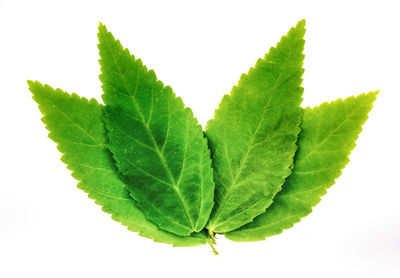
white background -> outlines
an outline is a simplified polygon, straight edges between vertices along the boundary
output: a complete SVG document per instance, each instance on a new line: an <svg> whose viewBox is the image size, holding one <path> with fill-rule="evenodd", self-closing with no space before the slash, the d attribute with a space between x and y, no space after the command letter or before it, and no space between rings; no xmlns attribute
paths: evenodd
<svg viewBox="0 0 400 278"><path fill-rule="evenodd" d="M0 1L0 121L1 125L0 226L0 277L275 277L400 277L400 184L399 179L400 31L399 8L394 1L180 1ZM76 182L59 159L60 155L40 120L41 116L27 88L26 80L31 79L99 100L101 94L96 31L101 20L115 36L150 68L184 100L204 126L221 99L245 72L299 20L304 18L307 22L304 83L304 107L377 89L381 91L351 157L351 161L337 182L310 215L290 230L261 242L237 243L221 238L217 246L221 256L214 256L208 246L189 248L175 248L140 237L111 219L81 191L76 188Z"/></svg>

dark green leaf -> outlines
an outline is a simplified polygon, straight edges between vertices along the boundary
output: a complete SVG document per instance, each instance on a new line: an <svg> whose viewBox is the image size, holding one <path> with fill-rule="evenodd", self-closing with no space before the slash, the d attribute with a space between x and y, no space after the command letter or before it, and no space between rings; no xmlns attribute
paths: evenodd
<svg viewBox="0 0 400 278"><path fill-rule="evenodd" d="M190 109L185 107L181 99L177 98L170 87L166 87L157 79L155 74L152 70L148 71L141 61L134 58L127 49L123 49L121 45L104 26L100 25L98 34L102 73L100 77L103 84L104 93L103 98L106 105L106 112L104 116L109 132L109 148L113 154L118 168L131 195L148 218L163 229L184 236L203 229L209 217L213 204L213 185L210 153L201 128Z"/></svg>

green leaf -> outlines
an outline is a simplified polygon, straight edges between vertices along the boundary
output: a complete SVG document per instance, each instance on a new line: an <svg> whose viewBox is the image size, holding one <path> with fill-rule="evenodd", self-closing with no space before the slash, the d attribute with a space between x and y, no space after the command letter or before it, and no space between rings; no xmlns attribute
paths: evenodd
<svg viewBox="0 0 400 278"><path fill-rule="evenodd" d="M137 232L141 235L161 242L172 244L176 246L192 246L201 245L207 242L205 236L201 234L194 234L190 237L181 237L160 229L146 218L144 214L139 210L123 184L119 178L111 156L106 147L107 138L104 124L101 119L102 107L95 99L88 100L84 98L80 98L75 94L70 95L59 89L55 90L47 85L43 86L38 82L28 81L34 99L39 105L40 110L44 116L42 120L50 132L49 137L58 144L58 149L64 154L61 159L73 173L73 177L79 181L78 187L88 193L90 198L94 199L98 205L102 206L104 211L111 214L113 219L127 226L129 230Z"/></svg>
<svg viewBox="0 0 400 278"><path fill-rule="evenodd" d="M123 179L131 195L148 218L163 229L182 236L186 236L203 229L209 217L213 204L213 197L214 185L212 178L211 159L209 150L201 128L190 109L185 107L181 99L177 98L169 86L165 87L156 77L153 70L148 71L145 66L125 49L121 45L104 26L100 24L98 33L102 73L100 77L103 84L103 99L106 105L106 112L104 116L109 134L109 148L113 154L117 167L123 175Z"/></svg>
<svg viewBox="0 0 400 278"><path fill-rule="evenodd" d="M355 142L369 113L378 92L372 92L329 103L324 103L318 107L305 109L298 142L299 148L296 154L293 173L287 179L282 190L276 196L273 203L267 211L255 218L254 222L250 223L236 231L225 234L227 238L236 241L257 241L281 233L283 229L290 228L303 217L311 213L313 207L320 202L320 197L325 194L327 189L334 184L335 180L340 176L342 170L349 161L348 157L355 146Z"/></svg>
<svg viewBox="0 0 400 278"><path fill-rule="evenodd" d="M301 114L300 106L303 90L301 86L303 70L302 66L304 57L302 53L304 46L305 20L301 21L284 36L275 48L271 48L264 58L258 60L254 68L251 68L247 75L242 75L238 85L233 88L230 95L225 95L219 107L216 111L214 119L209 122L206 129L206 134L209 140L213 156L214 179L216 188L215 197L216 203L207 227L211 232L224 233L236 229L251 221L256 216L262 213L270 205L275 194L280 191L285 179L291 172L289 168L293 161L293 157L295 153L297 136L300 131L299 127Z"/></svg>

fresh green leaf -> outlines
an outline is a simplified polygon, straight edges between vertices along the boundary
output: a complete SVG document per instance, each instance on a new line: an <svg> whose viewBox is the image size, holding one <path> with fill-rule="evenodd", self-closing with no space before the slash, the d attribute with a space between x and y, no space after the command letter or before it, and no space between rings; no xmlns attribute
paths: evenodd
<svg viewBox="0 0 400 278"><path fill-rule="evenodd" d="M116 164L131 195L136 201L139 208L145 213L147 218L163 229L181 236L187 236L194 232L200 232L204 227L212 210L214 185L212 178L211 159L209 150L201 128L190 109L185 107L181 99L177 98L170 87L165 87L156 77L154 71L149 70L126 49L106 30L105 26L100 25L98 34L102 73L100 77L103 84L103 99L106 105L106 112L104 116L109 134L109 148L113 154Z"/></svg>
<svg viewBox="0 0 400 278"><path fill-rule="evenodd" d="M263 58L259 60L222 101L214 119L209 122L204 134L189 108L185 108L181 99L176 97L171 88L158 81L154 72L149 70L126 49L100 24L98 33L104 106L93 99L89 101L39 83L29 81L30 89L44 116L43 120L50 132L49 137L58 144L58 148L63 154L62 159L79 182L78 187L82 189L117 221L143 236L176 246L197 246L207 242L216 254L214 233L224 233L227 238L236 241L256 241L277 234L292 226L309 213L341 173L375 99L377 92L323 104L315 108L300 109L303 90L301 86L305 25L303 19Z"/></svg>
<svg viewBox="0 0 400 278"><path fill-rule="evenodd" d="M320 197L325 194L327 189L334 184L335 180L340 176L342 170L349 161L348 157L351 151L355 147L355 143L376 97L377 91L329 103L325 103L312 109L307 107L304 111L302 126L302 130L299 136L298 143L299 148L295 158L293 173L287 179L282 190L277 194L268 210L254 219L254 222L250 223L236 231L225 234L227 238L236 241L257 241L281 233L283 229L290 228L303 217L311 213L313 207L320 202Z"/></svg>
<svg viewBox="0 0 400 278"><path fill-rule="evenodd" d="M105 212L112 214L113 219L127 226L129 230L137 232L141 235L157 241L172 244L176 246L192 246L201 245L207 242L205 236L201 234L194 234L190 237L181 237L160 229L146 218L144 214L138 209L119 177L110 154L106 148L107 138L105 127L101 119L102 107L94 98L89 101L74 94L70 95L59 89L55 90L48 86L44 86L37 82L28 81L29 85L35 101L39 104L39 108L44 116L43 121L50 132L49 137L58 144L58 149L64 154L61 159L67 164L73 175L79 182L78 187L83 190L102 207Z"/></svg>
<svg viewBox="0 0 400 278"><path fill-rule="evenodd" d="M225 95L213 120L209 121L206 130L206 134L209 140L213 156L214 180L216 185L215 199L216 203L207 227L211 232L224 233L236 229L251 221L256 216L262 213L270 205L275 194L280 191L285 179L291 172L289 168L292 163L296 148L296 142L299 129L303 88L301 86L303 70L302 66L304 57L302 53L304 46L305 21L303 20L285 36L281 40L275 48L271 48L264 58L258 60L254 68L251 68L248 74L241 77L238 85L233 88L230 95Z"/></svg>

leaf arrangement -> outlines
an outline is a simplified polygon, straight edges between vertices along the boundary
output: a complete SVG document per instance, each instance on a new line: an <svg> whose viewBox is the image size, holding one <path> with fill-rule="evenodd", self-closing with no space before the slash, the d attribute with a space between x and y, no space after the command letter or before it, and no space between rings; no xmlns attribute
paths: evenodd
<svg viewBox="0 0 400 278"><path fill-rule="evenodd" d="M98 34L104 106L93 99L89 100L37 82L28 81L34 99L38 104L51 139L56 142L63 155L61 159L79 182L78 187L83 190L117 221L143 236L176 246L195 246L209 243L215 252L215 234L224 234L228 239L239 242L263 240L293 226L312 211L348 162L348 158L375 99L377 92L342 99L313 108L301 108L303 90L302 85L305 20L299 23L247 73L242 76L229 95L225 95L213 119L208 122L205 133L194 117L192 112L172 90L157 79L154 71L149 70L114 38L101 23Z"/></svg>

